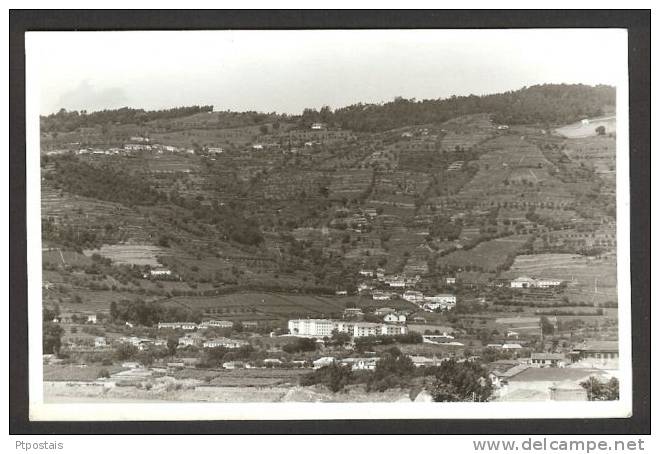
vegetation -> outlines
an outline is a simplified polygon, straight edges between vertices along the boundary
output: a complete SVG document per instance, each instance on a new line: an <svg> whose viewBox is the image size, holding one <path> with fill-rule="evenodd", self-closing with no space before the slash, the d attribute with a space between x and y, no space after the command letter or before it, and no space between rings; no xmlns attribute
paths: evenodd
<svg viewBox="0 0 660 454"><path fill-rule="evenodd" d="M619 399L619 381L613 376L608 382L602 382L594 377L589 377L589 379L580 383L580 386L587 390L587 396L589 401L610 401Z"/></svg>
<svg viewBox="0 0 660 454"><path fill-rule="evenodd" d="M419 101L412 99L397 98L393 101L380 105L370 105L358 104L331 111L325 107L319 111L307 108L303 113L301 119L304 126L318 121L339 125L343 128L361 131L378 132L413 124L440 123L459 116L483 112L492 113L496 122L503 124L565 124L572 123L586 117L601 116L605 106L615 105L615 88L608 86L591 87L583 85L547 84L533 86L500 94L480 96L455 96L445 99Z"/></svg>
<svg viewBox="0 0 660 454"><path fill-rule="evenodd" d="M429 368L428 373L435 378L431 391L434 401L439 402L474 401L487 401L490 397L492 393L492 386L487 374L486 370L477 363L470 361L458 362L454 360L449 360L443 362L440 366Z"/></svg>

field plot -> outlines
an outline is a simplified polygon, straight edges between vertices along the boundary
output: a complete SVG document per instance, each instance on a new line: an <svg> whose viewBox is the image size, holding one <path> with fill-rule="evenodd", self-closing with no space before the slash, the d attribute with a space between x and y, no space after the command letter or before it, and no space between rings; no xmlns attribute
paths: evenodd
<svg viewBox="0 0 660 454"><path fill-rule="evenodd" d="M594 302L617 301L616 282L616 261L612 258L597 259L573 254L537 254L535 255L521 255L517 257L509 273L511 277L523 275L560 279L568 282L567 296L572 300L590 302Z"/></svg>
<svg viewBox="0 0 660 454"><path fill-rule="evenodd" d="M441 126L446 133L441 142L441 148L446 151L456 150L456 147L467 150L493 136L496 129L491 120L489 114L478 114L474 115L468 115L455 118L444 123Z"/></svg>
<svg viewBox="0 0 660 454"><path fill-rule="evenodd" d="M528 239L528 235L515 235L481 243L475 247L469 250L458 250L442 257L437 258L437 266L475 267L487 272L493 272L505 263L508 254L514 253L520 249Z"/></svg>
<svg viewBox="0 0 660 454"><path fill-rule="evenodd" d="M119 264L156 267L160 265L156 256L164 254L164 249L157 246L145 244L119 244L115 245L103 245L100 249L84 250L83 254L89 257L94 254L98 254L104 257L111 259L115 264Z"/></svg>
<svg viewBox="0 0 660 454"><path fill-rule="evenodd" d="M247 387L260 387L282 385L297 385L300 377L310 372L310 369L269 369L250 369L230 370L214 371L215 377L208 383L212 386Z"/></svg>
<svg viewBox="0 0 660 454"><path fill-rule="evenodd" d="M545 158L537 146L527 141L521 136L506 135L494 139L480 145L479 149L487 150L476 162L480 169L469 183L465 184L455 199L477 206L491 206L498 203L505 203L521 206L537 205L551 203L562 206L574 200L572 194L560 180L550 175L549 170L554 168L553 164Z"/></svg>
<svg viewBox="0 0 660 454"><path fill-rule="evenodd" d="M344 198L349 199L358 198L365 195L369 189L371 185L373 177L373 169L365 169L363 170L341 170L333 174L329 189L329 197L334 200L340 200Z"/></svg>
<svg viewBox="0 0 660 454"><path fill-rule="evenodd" d="M51 249L47 248L42 251L42 264L45 266L49 265L57 267L66 266L84 267L92 264L91 259L84 255L73 251L69 251L58 248Z"/></svg>
<svg viewBox="0 0 660 454"><path fill-rule="evenodd" d="M595 136L597 135L596 129L603 125L606 134L612 133L616 133L616 116L610 116L598 118L590 119L585 122L577 122L557 129L553 132L568 138L581 138Z"/></svg>
<svg viewBox="0 0 660 454"><path fill-rule="evenodd" d="M298 295L267 293L259 293L247 292L215 297L203 297L175 298L168 301L168 303L175 303L206 312L216 314L252 314L255 319L265 316L271 318L283 319L296 316L304 317L309 316L318 316L342 313L346 303L342 298L322 297L311 295Z"/></svg>
<svg viewBox="0 0 660 454"><path fill-rule="evenodd" d="M99 377L99 373L103 370L107 370L111 374L127 369L116 366L105 366L87 365L83 367L71 364L73 365L43 365L43 381L94 381Z"/></svg>

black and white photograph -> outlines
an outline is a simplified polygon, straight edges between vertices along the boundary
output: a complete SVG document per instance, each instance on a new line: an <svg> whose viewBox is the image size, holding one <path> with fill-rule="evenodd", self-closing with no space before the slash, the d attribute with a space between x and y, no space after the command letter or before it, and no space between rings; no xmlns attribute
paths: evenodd
<svg viewBox="0 0 660 454"><path fill-rule="evenodd" d="M556 29L101 31L26 32L27 215L30 351L30 417L36 420L214 419L477 418L526 418L628 418L632 410L627 30L623 29Z"/></svg>

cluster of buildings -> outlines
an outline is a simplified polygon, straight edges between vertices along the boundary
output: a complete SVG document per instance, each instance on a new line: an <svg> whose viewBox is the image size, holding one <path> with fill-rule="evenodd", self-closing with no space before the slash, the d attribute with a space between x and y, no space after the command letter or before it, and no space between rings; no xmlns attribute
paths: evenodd
<svg viewBox="0 0 660 454"><path fill-rule="evenodd" d="M180 329L186 331L194 331L200 329L205 329L213 327L222 328L233 328L233 322L225 320L206 320L198 324L193 322L159 322L157 326L158 329Z"/></svg>
<svg viewBox="0 0 660 454"><path fill-rule="evenodd" d="M178 345L182 347L190 346L208 348L217 348L221 347L229 349L235 349L240 348L249 344L248 342L243 340L220 337L210 339L206 339L201 335L197 333L191 333L179 338L178 341Z"/></svg>
<svg viewBox="0 0 660 454"><path fill-rule="evenodd" d="M403 293L402 298L405 300L418 305L423 309L430 312L440 310L450 310L454 308L456 304L456 296L452 294L439 294L432 296L426 296L421 291L409 290Z"/></svg>
<svg viewBox="0 0 660 454"><path fill-rule="evenodd" d="M557 279L547 278L531 278L526 276L522 276L511 280L510 285L511 288L548 288L557 287L561 285L562 281Z"/></svg>
<svg viewBox="0 0 660 454"><path fill-rule="evenodd" d="M432 312L440 310L450 310L454 308L456 304L456 296L452 294L425 295L420 291L414 290L414 288L421 280L419 275L412 276L398 275L386 275L384 269L378 268L374 270L362 269L357 273L362 277L372 278L372 282L359 282L357 289L360 294L370 293L374 301L386 301L395 297L399 297L407 301L415 304L425 311ZM455 278L448 278L447 283L455 284ZM385 286L389 290L382 290ZM381 289L374 288L379 286Z"/></svg>
<svg viewBox="0 0 660 454"><path fill-rule="evenodd" d="M581 384L593 377L601 382L606 382L613 378L617 378L618 364L618 341L593 341L578 345L567 353L531 353L530 357L513 360L499 360L489 364L489 377L495 389L497 401L515 401L574 400L583 401L588 400L587 391Z"/></svg>
<svg viewBox="0 0 660 454"><path fill-rule="evenodd" d="M370 322L343 320L319 319L296 319L288 321L288 327L289 333L296 336L322 338L332 336L333 331L349 334L352 337L383 336L391 336L407 334L407 326L400 324L376 323Z"/></svg>

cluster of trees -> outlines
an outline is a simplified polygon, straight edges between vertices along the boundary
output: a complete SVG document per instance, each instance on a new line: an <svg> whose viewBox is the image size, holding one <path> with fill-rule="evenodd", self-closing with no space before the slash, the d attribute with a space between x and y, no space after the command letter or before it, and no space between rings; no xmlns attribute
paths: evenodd
<svg viewBox="0 0 660 454"><path fill-rule="evenodd" d="M602 382L594 377L589 377L589 379L580 383L580 386L587 390L587 396L589 401L610 401L619 399L619 381L613 376L608 382Z"/></svg>
<svg viewBox="0 0 660 454"><path fill-rule="evenodd" d="M301 386L324 385L333 392L339 392L349 385L364 384L367 390L381 392L393 388L410 388L415 386L415 381L421 380L425 381L435 401L439 402L448 401L487 401L492 393L492 386L485 369L479 364L469 361L458 362L452 359L443 362L438 366L416 368L409 356L404 354L396 346L383 351L374 371L365 370L353 371L350 367L334 363L328 366L323 367L301 377L300 382Z"/></svg>
<svg viewBox="0 0 660 454"><path fill-rule="evenodd" d="M602 115L606 107L615 105L615 87L600 85L595 87L584 85L547 84L526 87L516 91L482 96L454 96L444 99L418 101L414 99L397 98L393 101L379 105L356 104L332 111L326 106L319 111L306 108L301 117L301 123L305 126L317 121L338 125L345 129L360 131L378 132L397 128L412 124L440 123L459 116L478 113L493 113L494 121L504 124L563 124L575 122L585 117L592 117Z"/></svg>
<svg viewBox="0 0 660 454"><path fill-rule="evenodd" d="M84 110L80 111L61 109L56 113L40 117L41 132L66 131L72 131L81 127L93 127L98 125L115 124L134 124L141 125L149 121L182 117L200 113L213 111L213 105L196 106L180 107L161 110L148 111L126 107L115 109L108 109L89 113Z"/></svg>
<svg viewBox="0 0 660 454"><path fill-rule="evenodd" d="M431 390L434 401L439 402L472 401L487 401L490 397L493 391L491 381L489 380L487 372L482 366L475 362L469 361L458 362L452 359L441 363L441 365L428 368L427 373L435 378Z"/></svg>
<svg viewBox="0 0 660 454"><path fill-rule="evenodd" d="M201 322L202 316L202 312L192 310L178 306L168 306L155 302L146 302L140 299L132 301L123 300L119 302L113 301L110 306L110 317L113 322L128 322L144 326L152 326L160 322L193 322L197 323Z"/></svg>
<svg viewBox="0 0 660 454"><path fill-rule="evenodd" d="M285 344L282 348L284 352L291 353L307 352L316 350L316 343L314 339L308 338L298 338L295 341Z"/></svg>
<svg viewBox="0 0 660 454"><path fill-rule="evenodd" d="M81 161L74 157L67 156L55 161L55 171L46 173L44 177L52 182L55 187L79 195L122 204L129 206L138 205L153 205L161 201L165 200L165 196L155 189L143 178L134 176L108 165L94 166Z"/></svg>
<svg viewBox="0 0 660 454"><path fill-rule="evenodd" d="M438 215L433 218L433 221L429 229L429 236L433 238L439 238L437 239L452 241L458 239L463 227L462 222L459 218L455 223L448 216L442 215Z"/></svg>

